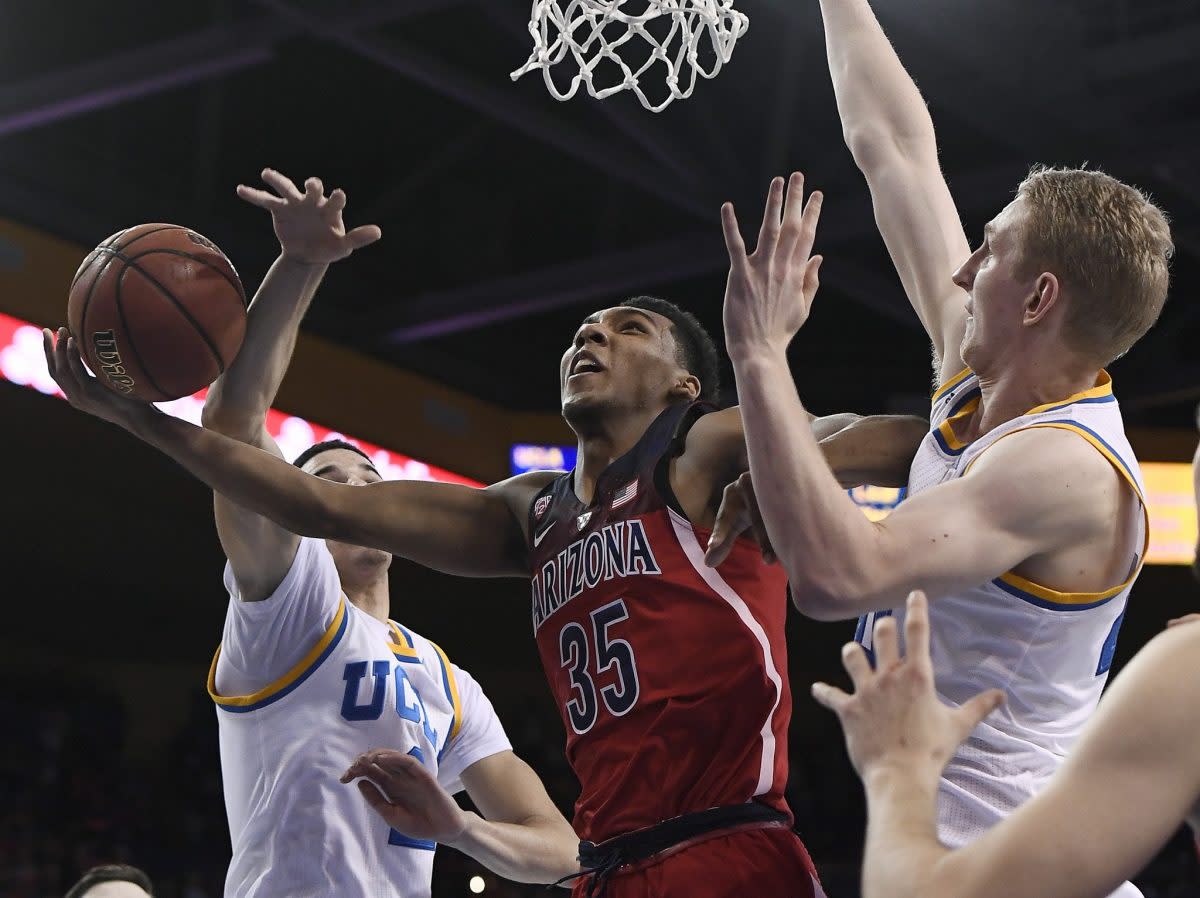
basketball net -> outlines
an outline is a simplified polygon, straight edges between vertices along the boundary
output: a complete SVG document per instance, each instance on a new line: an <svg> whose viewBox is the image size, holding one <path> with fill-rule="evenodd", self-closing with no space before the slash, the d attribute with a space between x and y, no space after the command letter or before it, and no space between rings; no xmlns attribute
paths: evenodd
<svg viewBox="0 0 1200 898"><path fill-rule="evenodd" d="M534 50L526 63L510 75L514 81L534 68L541 69L549 92L561 102L574 96L582 82L591 96L601 100L623 90L632 90L645 108L658 113L673 101L691 96L699 76L712 79L730 58L735 44L748 28L748 17L733 8L733 0L534 0L528 32L534 37ZM667 96L657 103L647 97L640 80L657 62L665 65ZM565 91L560 91L549 71L569 55L579 68Z"/></svg>

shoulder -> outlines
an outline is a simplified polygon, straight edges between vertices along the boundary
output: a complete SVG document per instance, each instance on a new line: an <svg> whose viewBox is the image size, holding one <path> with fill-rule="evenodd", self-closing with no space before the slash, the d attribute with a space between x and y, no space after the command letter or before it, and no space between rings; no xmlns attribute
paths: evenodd
<svg viewBox="0 0 1200 898"><path fill-rule="evenodd" d="M528 506L539 493L563 475L563 471L531 471L500 481L485 488L485 492L501 499L515 511L523 515Z"/></svg>
<svg viewBox="0 0 1200 898"><path fill-rule="evenodd" d="M336 597L340 596L340 581L334 560L323 540L314 538L303 538L299 541L291 563L283 578L274 589L260 600L243 600L238 582L233 573L231 565L227 564L224 575L224 583L232 601L231 608L238 608L242 614L262 615L277 607L288 603L288 599L302 593L313 593Z"/></svg>
<svg viewBox="0 0 1200 898"><path fill-rule="evenodd" d="M1050 476L1060 479L1077 479L1102 475L1106 472L1114 473L1112 463L1086 436L1077 429L1035 423L1014 429L991 442L969 463L966 476Z"/></svg>
<svg viewBox="0 0 1200 898"><path fill-rule="evenodd" d="M997 439L970 462L962 482L968 491L975 493L989 512L1000 521L1010 521L1022 527L1070 528L1076 537L1095 530L1109 528L1123 493L1123 479L1112 462L1072 431L1045 427L1030 427L1016 430Z"/></svg>
<svg viewBox="0 0 1200 898"><path fill-rule="evenodd" d="M740 409L736 406L703 414L692 424L685 437L683 455L692 460L700 461L712 467L729 466L745 456L745 439Z"/></svg>

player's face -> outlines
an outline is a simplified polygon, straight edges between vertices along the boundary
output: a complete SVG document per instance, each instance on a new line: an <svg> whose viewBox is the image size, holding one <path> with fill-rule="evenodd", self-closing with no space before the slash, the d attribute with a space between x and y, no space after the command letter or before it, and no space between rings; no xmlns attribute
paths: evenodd
<svg viewBox="0 0 1200 898"><path fill-rule="evenodd" d="M372 464L358 454L347 449L335 448L317 454L307 461L303 468L306 472L330 481L360 486L378 482L382 479ZM327 544L344 585L362 583L377 576L391 564L391 557L388 553L373 549L327 540Z"/></svg>
<svg viewBox="0 0 1200 898"><path fill-rule="evenodd" d="M1000 357L1019 336L1026 302L1034 293L1034 279L1023 272L1019 239L1023 217L1022 198L1011 203L985 227L983 241L954 275L954 282L966 292L964 300L968 315L961 350L963 361L974 370L986 369L989 362Z"/></svg>
<svg viewBox="0 0 1200 898"><path fill-rule="evenodd" d="M690 376L679 364L672 323L666 317L651 311L618 306L595 313L584 320L560 361L560 392L564 416L570 420L572 412L608 408L642 409L670 403L681 382Z"/></svg>

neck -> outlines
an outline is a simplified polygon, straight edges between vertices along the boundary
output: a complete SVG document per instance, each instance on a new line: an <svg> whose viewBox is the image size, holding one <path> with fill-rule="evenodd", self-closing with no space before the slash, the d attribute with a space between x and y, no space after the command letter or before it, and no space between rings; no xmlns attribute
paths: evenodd
<svg viewBox="0 0 1200 898"><path fill-rule="evenodd" d="M664 408L646 408L623 412L620 416L613 415L572 424L578 436L578 450L574 482L574 489L578 499L589 505L593 499L598 478L609 465L634 447Z"/></svg>
<svg viewBox="0 0 1200 898"><path fill-rule="evenodd" d="M349 582L343 579L342 588L353 605L382 623L388 621L390 606L390 595L388 574L385 568L378 576L359 583Z"/></svg>
<svg viewBox="0 0 1200 898"><path fill-rule="evenodd" d="M1056 402L1094 387L1100 370L1092 363L1083 361L1061 347L1052 361L1047 356L1027 358L1013 357L994 370L977 371L981 388L980 404L974 416L973 437L980 436L1040 405Z"/></svg>

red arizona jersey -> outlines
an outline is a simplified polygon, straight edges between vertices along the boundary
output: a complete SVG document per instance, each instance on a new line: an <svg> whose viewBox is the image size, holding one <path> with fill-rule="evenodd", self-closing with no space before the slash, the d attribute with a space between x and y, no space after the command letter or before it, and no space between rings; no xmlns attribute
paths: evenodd
<svg viewBox="0 0 1200 898"><path fill-rule="evenodd" d="M706 567L703 558L709 531L694 527L680 511L670 489L667 466L701 409L680 403L659 416L631 451L610 465L598 479L593 504L585 507L574 494L572 474L563 474L541 492L529 509L533 625L539 652L567 731L567 756L582 786L573 825L581 838L596 842L679 815L756 798L786 813L787 734L791 708L785 645L786 576L780 566L764 566L758 545L743 538L718 570Z"/></svg>

